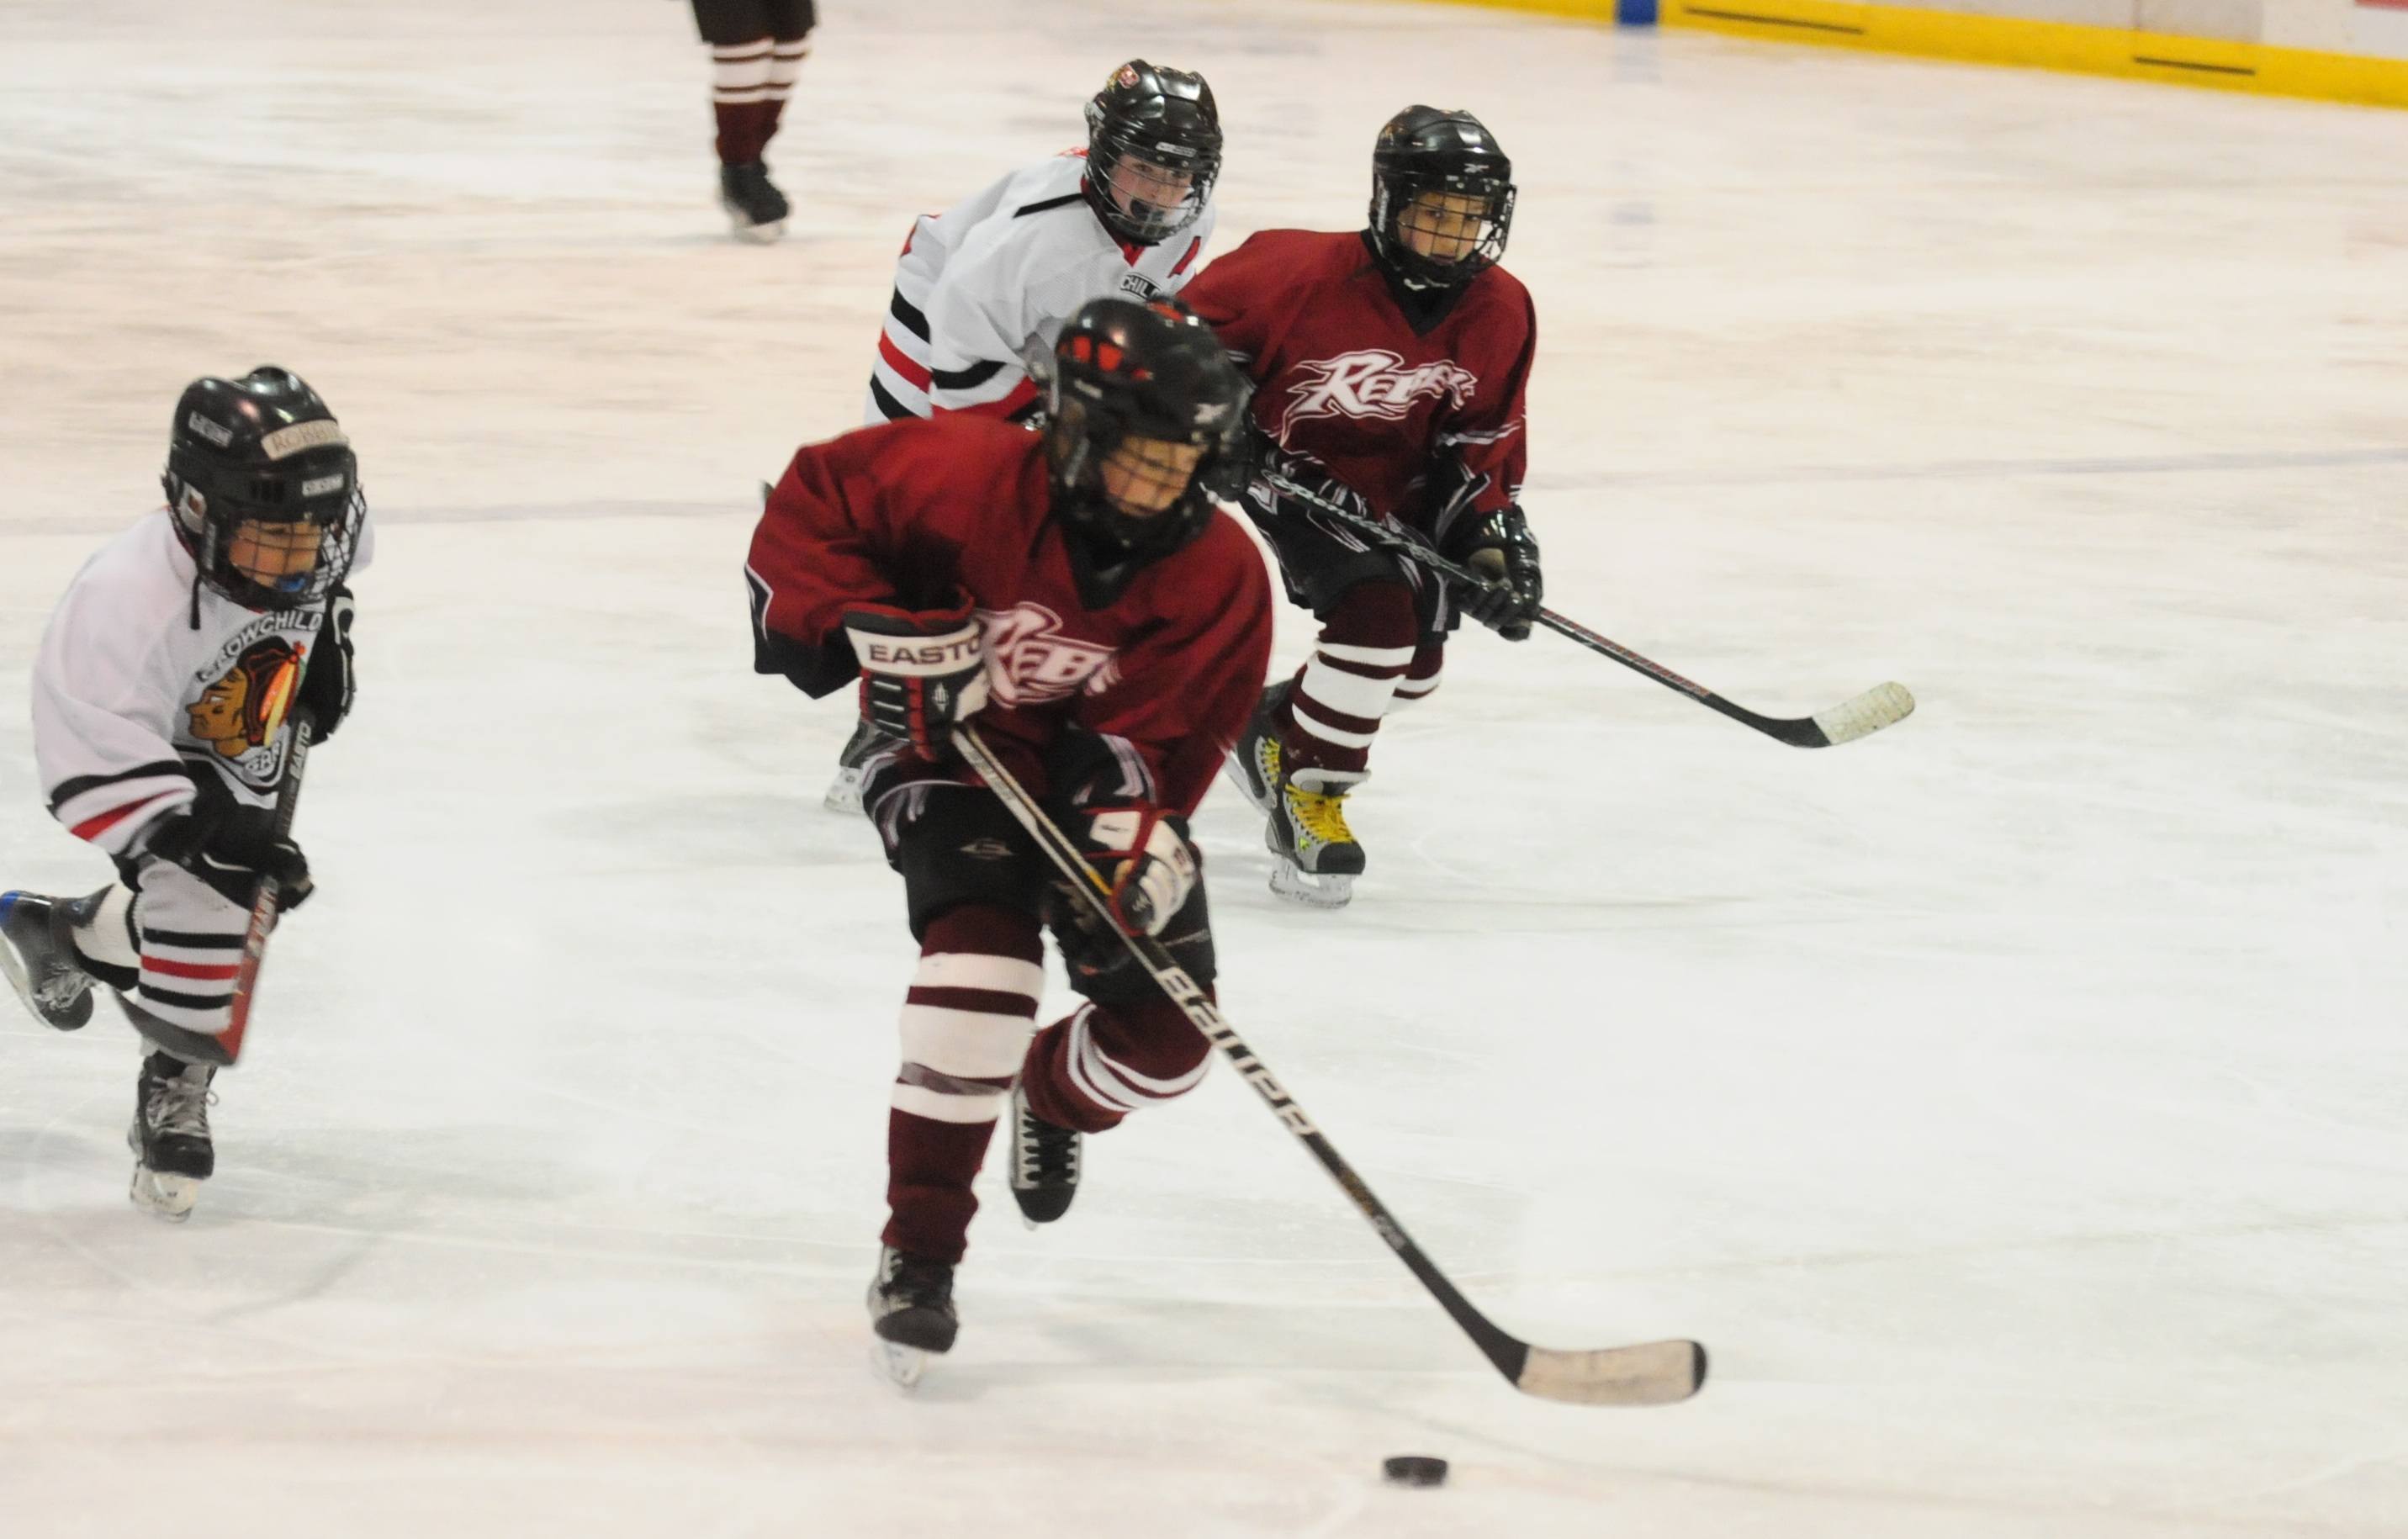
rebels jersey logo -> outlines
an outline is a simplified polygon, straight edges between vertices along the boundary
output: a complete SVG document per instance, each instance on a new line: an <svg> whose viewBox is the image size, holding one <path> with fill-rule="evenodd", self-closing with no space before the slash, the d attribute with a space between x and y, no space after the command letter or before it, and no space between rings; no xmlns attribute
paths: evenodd
<svg viewBox="0 0 2408 1539"><path fill-rule="evenodd" d="M1296 364L1297 382L1289 387L1292 400L1283 420L1290 425L1312 419L1338 415L1360 419L1402 420L1419 398L1444 396L1458 407L1475 395L1478 377L1449 359L1409 367L1398 353L1377 349L1348 352L1331 359Z"/></svg>
<svg viewBox="0 0 2408 1539"><path fill-rule="evenodd" d="M988 648L987 676L995 699L1008 706L1036 705L1067 698L1080 692L1100 692L1118 681L1115 648L1062 635L1059 617L1042 606L1023 602L1008 611L980 610L979 617Z"/></svg>

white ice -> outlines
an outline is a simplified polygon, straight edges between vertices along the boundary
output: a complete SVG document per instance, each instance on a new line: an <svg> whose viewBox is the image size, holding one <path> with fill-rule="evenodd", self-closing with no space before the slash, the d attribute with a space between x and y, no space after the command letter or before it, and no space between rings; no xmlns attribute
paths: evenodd
<svg viewBox="0 0 2408 1539"><path fill-rule="evenodd" d="M82 891L104 868L46 819L32 775L22 676L52 597L93 544L151 505L172 396L189 377L277 361L306 372L353 427L385 539L362 592L362 713L316 762L301 824L324 887L275 948L251 1051L216 1109L222 1172L180 1230L124 1203L134 1042L114 1016L66 1038L0 1009L0 1534L63 1536L796 1535L2226 1536L2408 1532L2407 564L2400 478L2408 463L2408 117L2131 84L1563 25L1486 11L1261 0L834 3L773 164L799 208L783 246L738 247L713 207L702 57L684 7L655 0L87 2L0 9L0 861L8 885ZM1411 100L1475 107L1516 156L1523 193L1511 255L1543 318L1528 494L1557 606L1756 708L1799 715L1897 677L1922 709L1880 737L1818 754L1781 748L1557 639L1459 641L1443 691L1386 734L1357 817L1373 865L1353 909L1323 917L1276 904L1251 817L1224 791L1205 809L1230 1014L1438 1259L1507 1328L1567 1347L1690 1333L1714 1349L1715 1379L1688 1405L1617 1413L1526 1401L1492 1375L1233 1075L1098 1143L1075 1215L1032 1235L993 1189L963 1275L964 1342L911 1401L869 1381L860 1298L881 1211L883 1107L910 947L870 833L815 805L848 713L750 674L738 563L756 481L853 418L906 219L1076 138L1079 100L1135 51L1209 71L1230 125L1226 228L1358 220L1372 128ZM1377 1461L1398 1451L1451 1458L1444 1491L1383 1489Z"/></svg>

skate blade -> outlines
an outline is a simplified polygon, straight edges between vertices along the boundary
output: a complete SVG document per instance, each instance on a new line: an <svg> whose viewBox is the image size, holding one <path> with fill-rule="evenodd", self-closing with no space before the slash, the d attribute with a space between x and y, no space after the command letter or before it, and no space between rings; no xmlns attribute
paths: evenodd
<svg viewBox="0 0 2408 1539"><path fill-rule="evenodd" d="M180 1223L188 1218L196 1203L200 1182L193 1177L155 1173L137 1161L129 1190L129 1198L135 1205L167 1221Z"/></svg>
<svg viewBox="0 0 2408 1539"><path fill-rule="evenodd" d="M1306 906L1326 909L1342 908L1351 901L1354 874L1308 874L1289 862L1282 861L1274 866L1269 878L1269 888L1275 894Z"/></svg>
<svg viewBox="0 0 2408 1539"><path fill-rule="evenodd" d="M763 245L774 244L781 238L784 231L784 224L782 221L753 224L740 222L731 220L733 232L738 240L746 243Z"/></svg>
<svg viewBox="0 0 2408 1539"><path fill-rule="evenodd" d="M916 1388L926 1369L931 1354L922 1349L873 1337L870 1347L869 1362L873 1372L878 1377L903 1391L910 1391Z"/></svg>
<svg viewBox="0 0 2408 1539"><path fill-rule="evenodd" d="M839 771L836 779L824 796L823 805L827 811L843 814L859 814L862 810L862 774L859 770L846 769Z"/></svg>

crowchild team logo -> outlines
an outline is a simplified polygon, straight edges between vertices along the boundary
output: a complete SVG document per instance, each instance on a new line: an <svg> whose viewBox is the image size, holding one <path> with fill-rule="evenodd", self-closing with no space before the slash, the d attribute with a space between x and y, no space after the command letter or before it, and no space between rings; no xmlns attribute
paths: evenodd
<svg viewBox="0 0 2408 1539"><path fill-rule="evenodd" d="M1398 353L1372 348L1296 365L1297 382L1290 386L1291 403L1283 420L1285 425L1327 416L1396 420L1406 417L1418 400L1441 396L1458 408L1476 395L1478 376L1449 359L1408 367Z"/></svg>
<svg viewBox="0 0 2408 1539"><path fill-rule="evenodd" d="M980 610L978 616L987 647L987 677L994 700L1007 706L1035 705L1068 698L1080 692L1099 693L1119 680L1115 648L1065 636L1059 617L1044 606L1024 602L1006 611Z"/></svg>
<svg viewBox="0 0 2408 1539"><path fill-rule="evenodd" d="M192 736L223 759L240 762L268 748L280 733L301 676L304 654L281 635L271 635L248 647L223 674L205 687L196 700L187 707Z"/></svg>

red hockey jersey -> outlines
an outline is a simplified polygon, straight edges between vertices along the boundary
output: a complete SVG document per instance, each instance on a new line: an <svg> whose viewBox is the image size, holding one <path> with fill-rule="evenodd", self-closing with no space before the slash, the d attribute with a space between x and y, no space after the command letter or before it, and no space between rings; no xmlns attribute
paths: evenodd
<svg viewBox="0 0 2408 1539"><path fill-rule="evenodd" d="M1045 791L1044 750L1068 724L1125 743L1152 784L1153 804L1191 814L1254 708L1268 666L1272 608L1266 569L1250 538L1223 512L1188 546L1142 568L1111 604L1090 610L1082 600L1060 522L1054 519L1041 436L983 416L948 415L863 429L799 450L768 498L749 555L758 671L784 674L814 696L843 687L858 671L841 627L846 609L867 602L920 609L947 606L964 590L975 604L986 640L990 703L977 719L990 744L1034 791Z"/></svg>
<svg viewBox="0 0 2408 1539"><path fill-rule="evenodd" d="M1374 510L1425 525L1424 484L1437 456L1449 453L1491 480L1472 505L1483 514L1517 499L1526 466L1525 393L1536 347L1535 313L1526 289L1503 269L1491 267L1453 295L1414 295L1412 309L1395 293L1363 234L1268 229L1210 264L1180 295L1208 322L1258 387L1253 403L1256 420L1283 449L1311 458L1368 499Z"/></svg>

